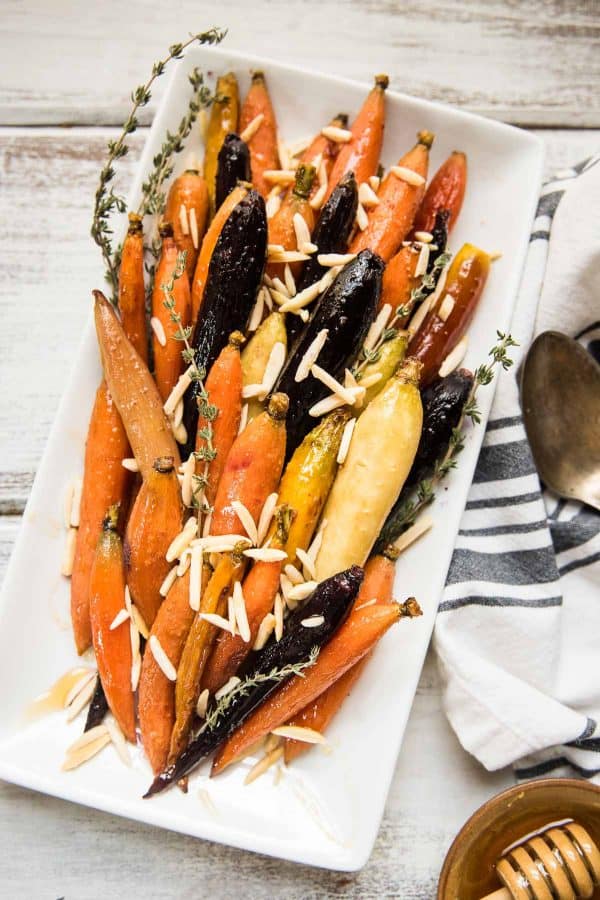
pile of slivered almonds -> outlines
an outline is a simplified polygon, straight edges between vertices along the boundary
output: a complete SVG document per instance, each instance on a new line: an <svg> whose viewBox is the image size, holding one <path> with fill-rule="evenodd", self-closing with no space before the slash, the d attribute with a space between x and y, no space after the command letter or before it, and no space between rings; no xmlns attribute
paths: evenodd
<svg viewBox="0 0 600 900"><path fill-rule="evenodd" d="M242 104L235 75L219 77L211 109L199 125L204 138L204 163L194 159L171 181L161 217L130 214L113 303L94 291L96 324L104 374L90 420L83 478L69 485L65 506L67 539L61 574L71 578L71 613L77 651L92 654L98 668L73 670L55 691L72 721L87 708L85 730L68 748L63 768L76 768L111 742L124 762L130 762L128 744L140 740L155 775L149 795L185 778L200 761L213 755L213 774L263 747L246 783L276 764L278 771L315 743L328 748L325 732L358 678L373 647L395 621L420 614L413 597L401 604L392 597L395 560L433 524L420 510L431 484L448 466L477 379L460 366L467 350L467 330L482 293L493 256L466 243L453 258L446 243L463 204L467 175L465 154L454 151L427 183L432 133L419 131L416 144L385 172L381 164L387 78L380 75L349 128L347 115L338 114L311 139L287 145L281 140L264 73L255 73Z"/></svg>

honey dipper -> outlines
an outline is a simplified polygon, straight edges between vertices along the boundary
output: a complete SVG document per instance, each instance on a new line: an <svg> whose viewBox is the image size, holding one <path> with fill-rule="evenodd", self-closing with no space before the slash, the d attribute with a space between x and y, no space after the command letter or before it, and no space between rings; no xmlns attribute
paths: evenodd
<svg viewBox="0 0 600 900"><path fill-rule="evenodd" d="M504 850L495 870L504 887L486 896L480 900L578 900L592 897L596 886L600 886L600 850L585 829L571 819L547 824L544 828L527 835Z"/></svg>

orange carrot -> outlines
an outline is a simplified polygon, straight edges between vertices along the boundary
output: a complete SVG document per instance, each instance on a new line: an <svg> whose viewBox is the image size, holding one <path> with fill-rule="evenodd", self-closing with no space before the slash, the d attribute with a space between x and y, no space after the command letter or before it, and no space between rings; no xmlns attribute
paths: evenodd
<svg viewBox="0 0 600 900"><path fill-rule="evenodd" d="M172 223L174 240L178 251L186 251L186 272L190 281L194 273L200 245L207 227L210 204L207 185L201 174L195 169L187 169L175 179L170 188L164 215L165 221Z"/></svg>
<svg viewBox="0 0 600 900"><path fill-rule="evenodd" d="M175 721L175 684L167 678L151 652L145 652L139 682L138 709L142 744L155 773L161 770L166 764L173 725ZM151 636L155 636L174 667L178 667L188 633L195 615L189 604L189 588L190 574L189 569L184 575L176 580L159 610L151 630Z"/></svg>
<svg viewBox="0 0 600 900"><path fill-rule="evenodd" d="M289 721L289 725L307 727L324 734L329 723L339 709L360 676L367 662L369 654L345 673L317 698ZM378 555L371 558L366 565L364 579L358 596L355 602L356 607L375 599L377 603L391 603L395 568L393 560L384 555ZM310 748L311 744L286 738L284 746L284 755L286 764Z"/></svg>
<svg viewBox="0 0 600 900"><path fill-rule="evenodd" d="M119 275L119 295L118 302L123 328L128 338L142 359L147 362L148 354L145 307L144 259L142 218L130 212L128 231L123 245Z"/></svg>
<svg viewBox="0 0 600 900"><path fill-rule="evenodd" d="M149 628L151 628L163 598L158 592L170 568L165 556L170 544L183 527L183 508L180 489L172 457L156 459L153 469L143 482L132 508L127 525L124 543L124 552L128 585L132 598Z"/></svg>
<svg viewBox="0 0 600 900"><path fill-rule="evenodd" d="M80 524L77 533L75 555L71 583L71 616L77 652L81 654L91 645L91 632L89 606L89 590L91 570L104 516L109 506L124 501L131 478L130 473L122 467L122 459L130 454L128 439L121 419L107 387L103 380L97 392L89 426L86 444L80 514Z"/></svg>
<svg viewBox="0 0 600 900"><path fill-rule="evenodd" d="M313 139L309 146L303 152L300 157L300 162L307 164L317 165L317 160L321 159L324 166L327 178L329 178L333 164L338 155L342 145L338 142L329 139L319 132ZM348 122L348 117L345 113L340 113L330 121L329 126L346 129ZM311 199L319 189L319 181L316 177L310 192Z"/></svg>
<svg viewBox="0 0 600 900"><path fill-rule="evenodd" d="M383 140L385 120L385 92L389 83L388 75L376 75L375 83L351 127L352 139L347 143L342 145L330 173L326 198L327 199L343 176L352 170L359 185L377 172Z"/></svg>
<svg viewBox="0 0 600 900"><path fill-rule="evenodd" d="M160 322L164 331L165 341L160 341L153 330L152 341L154 360L154 376L162 400L166 400L177 381L183 369L183 362L180 342L173 337L177 327L170 317L170 312L165 306L166 295L162 287L171 281L177 264L178 249L173 236L173 226L169 221L159 225L159 233L162 239L161 256L156 270L152 298L152 317ZM188 279L182 276L174 280L172 295L175 302L174 312L179 313L182 327L187 327L191 320L191 310L190 289Z"/></svg>
<svg viewBox="0 0 600 900"><path fill-rule="evenodd" d="M432 232L435 224L436 214L442 210L447 210L450 214L448 225L448 231L453 227L461 211L467 180L467 159L465 153L454 151L442 165L431 180L415 218L414 231Z"/></svg>
<svg viewBox="0 0 600 900"><path fill-rule="evenodd" d="M231 504L235 500L240 501L248 510L256 522L268 495L275 491L279 482L284 461L286 440L285 421L288 405L287 395L274 393L269 403L268 409L253 420L235 441L228 455L216 494L211 526L211 535L244 534L244 528Z"/></svg>
<svg viewBox="0 0 600 900"><path fill-rule="evenodd" d="M367 228L363 231L359 231L351 245L350 252L357 253L366 248L370 248L387 262L396 252L412 227L415 216L424 194L428 168L429 150L435 137L429 132L423 131L418 133L418 141L414 148L399 160L397 166L410 170L423 179L422 184L411 184L391 170L382 182L378 194L379 203L370 213Z"/></svg>
<svg viewBox="0 0 600 900"><path fill-rule="evenodd" d="M108 704L126 738L135 743L135 724L134 699L131 682L132 655L129 620L111 630L111 625L117 614L124 609L125 589L125 575L122 545L118 532L119 505L110 506L103 523L90 578L90 616L94 649L100 678Z"/></svg>
<svg viewBox="0 0 600 900"><path fill-rule="evenodd" d="M239 184L225 199L212 221L203 239L194 272L191 289L192 319L193 325L196 321L202 301L212 254L223 226L232 210L248 193L248 185Z"/></svg>
<svg viewBox="0 0 600 900"><path fill-rule="evenodd" d="M248 750L257 741L295 716L365 655L401 615L401 607L397 604L378 604L359 608L355 606L351 613L329 642L322 648L314 665L304 671L301 677L296 676L276 690L231 736L217 754L213 765L212 774L217 774Z"/></svg>
<svg viewBox="0 0 600 900"><path fill-rule="evenodd" d="M410 246L401 248L389 261L384 271L382 282L382 287L378 309L389 303L394 311L400 306L405 306L409 304L412 291L416 286L417 280L414 273L420 255ZM407 317L402 317L398 323L398 327L403 327Z"/></svg>
<svg viewBox="0 0 600 900"><path fill-rule="evenodd" d="M274 112L263 72L257 71L253 73L251 85L240 112L240 134L261 113L264 117L260 126L247 143L250 151L252 180L253 184L262 196L266 197L271 187L265 180L263 175L264 171L277 169L279 165L279 159L277 145L277 126Z"/></svg>
<svg viewBox="0 0 600 900"><path fill-rule="evenodd" d="M211 368L205 383L205 389L209 399L209 404L216 409L216 415L212 422L212 448L217 454L211 459L196 461L196 474L205 479L204 498L209 506L213 506L217 489L229 452L238 433L241 417L242 395L242 371L240 351L244 338L240 332L235 332L230 336L228 345L224 348ZM203 434L208 422L204 417L200 415L195 448L197 454L209 449Z"/></svg>
<svg viewBox="0 0 600 900"><path fill-rule="evenodd" d="M268 239L269 243L283 246L285 250L298 250L298 245L294 223L294 217L297 213L304 219L310 235L314 226L314 214L309 202L310 195L315 175L315 166L300 163L296 172L296 178L294 188L285 197L278 211L268 222ZM269 263L267 267L267 274L271 277L278 277L283 278L284 270L284 263ZM298 275L302 266L300 262L291 264L290 268L294 276Z"/></svg>

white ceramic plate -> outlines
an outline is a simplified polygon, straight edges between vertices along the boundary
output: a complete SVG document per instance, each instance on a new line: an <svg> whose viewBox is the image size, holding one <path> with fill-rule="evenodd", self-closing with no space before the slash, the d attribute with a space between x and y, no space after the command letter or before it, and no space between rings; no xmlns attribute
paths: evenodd
<svg viewBox="0 0 600 900"><path fill-rule="evenodd" d="M141 797L150 780L150 769L139 751L131 770L121 764L111 746L86 765L68 774L59 771L65 749L82 729L81 719L67 726L62 712L28 724L22 715L28 703L77 662L68 623L68 584L59 574L64 538L60 512L65 485L81 471L87 424L100 373L95 337L90 323L61 404L31 494L2 593L0 615L0 776L12 782L140 821L283 858L339 870L356 870L365 864L373 846L436 613L461 516L484 431L484 424L469 434L458 466L431 511L437 526L398 561L395 596L415 595L423 605L423 618L394 627L383 640L357 688L329 731L333 750L328 756L316 749L294 764L277 785L272 771L246 788L242 785L249 763L236 766L212 782L202 772L192 777L187 797L175 789L148 801ZM446 107L388 91L383 163L390 166L414 143L416 131L425 127L437 134L431 161L432 172L455 147L467 151L469 162L469 184L463 211L450 243L455 251L467 240L504 255L496 262L471 329L467 365L478 365L495 341L496 329L508 330L541 179L542 147L537 138L523 131ZM235 70L244 94L252 68L265 69L282 133L289 142L312 134L341 109L353 116L370 86L287 67L222 49L192 49L175 68L147 141L130 199L134 207L141 182L168 128L175 129L190 97L187 74L196 65L211 73ZM480 403L485 424L492 398L491 388L481 392ZM214 808L199 799L199 787L208 789ZM189 147L201 153L198 140Z"/></svg>

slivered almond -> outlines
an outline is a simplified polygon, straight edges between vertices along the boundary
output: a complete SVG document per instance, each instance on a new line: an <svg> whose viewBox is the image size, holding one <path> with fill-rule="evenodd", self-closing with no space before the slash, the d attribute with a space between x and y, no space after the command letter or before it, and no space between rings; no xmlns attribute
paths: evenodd
<svg viewBox="0 0 600 900"><path fill-rule="evenodd" d="M321 523L319 530L310 545L307 552L313 561L315 561L321 548L325 528L327 524L327 520L325 518Z"/></svg>
<svg viewBox="0 0 600 900"><path fill-rule="evenodd" d="M434 523L433 519L429 516L422 516L398 538L394 541L393 545L398 552L402 552L424 534L431 529Z"/></svg>
<svg viewBox="0 0 600 900"><path fill-rule="evenodd" d="M311 242L311 235L306 221L300 213L296 212L294 215L292 220L297 243L297 247L300 252L304 252L302 249L302 245L307 244Z"/></svg>
<svg viewBox="0 0 600 900"><path fill-rule="evenodd" d="M271 219L276 215L280 208L282 202L280 196L276 195L272 196L269 196L266 202L265 210L267 219Z"/></svg>
<svg viewBox="0 0 600 900"><path fill-rule="evenodd" d="M309 410L309 415L316 418L320 417L342 406L346 405L345 401L336 394L333 394L314 404Z"/></svg>
<svg viewBox="0 0 600 900"><path fill-rule="evenodd" d="M81 711L85 707L90 703L94 693L96 684L96 678L94 677L87 680L70 703L68 707L67 722L73 721Z"/></svg>
<svg viewBox="0 0 600 900"><path fill-rule="evenodd" d="M194 453L193 451L183 465L183 479L181 488L182 492L182 499L185 507L191 507L193 499L193 477L195 473L195 462L196 462Z"/></svg>
<svg viewBox="0 0 600 900"><path fill-rule="evenodd" d="M325 254L318 254L317 261L323 267L343 266L352 261L356 256L356 254L350 253L345 254L337 253L327 253Z"/></svg>
<svg viewBox="0 0 600 900"><path fill-rule="evenodd" d="M357 207L356 218L356 223L361 231L365 231L368 226L368 216L365 209L360 201Z"/></svg>
<svg viewBox="0 0 600 900"><path fill-rule="evenodd" d="M432 304L432 295L422 302L415 313L413 315L408 325L409 341L417 333L424 321L429 311Z"/></svg>
<svg viewBox="0 0 600 900"><path fill-rule="evenodd" d="M358 192L358 199L364 208L374 207L380 204L380 200L375 192L367 182L364 182L360 184Z"/></svg>
<svg viewBox="0 0 600 900"><path fill-rule="evenodd" d="M326 739L323 734L311 728L298 726L283 725L275 729L270 733L279 737L300 741L312 744L326 744Z"/></svg>
<svg viewBox="0 0 600 900"><path fill-rule="evenodd" d="M172 427L177 429L182 422L184 411L184 403L182 397L178 402L173 413L171 417Z"/></svg>
<svg viewBox="0 0 600 900"><path fill-rule="evenodd" d="M204 538L210 535L211 528L212 522L212 508L205 517L202 530L202 537Z"/></svg>
<svg viewBox="0 0 600 900"><path fill-rule="evenodd" d="M146 640L149 638L149 629L139 610L135 604L132 604L130 612L132 620L140 635Z"/></svg>
<svg viewBox="0 0 600 900"><path fill-rule="evenodd" d="M419 255L415 269L415 278L419 278L426 274L428 266L430 253L430 248L428 244L424 243L420 248Z"/></svg>
<svg viewBox="0 0 600 900"><path fill-rule="evenodd" d="M157 664L167 679L174 682L177 677L177 671L169 659L160 642L156 635L151 635L149 641L149 648Z"/></svg>
<svg viewBox="0 0 600 900"><path fill-rule="evenodd" d="M62 771L69 771L77 767L90 759L103 749L111 740L110 735L105 725L101 725L91 729L69 747L61 767Z"/></svg>
<svg viewBox="0 0 600 900"><path fill-rule="evenodd" d="M287 553L283 550L266 547L261 547L259 548L252 548L243 551L243 555L254 560L266 562L275 562L287 559Z"/></svg>
<svg viewBox="0 0 600 900"><path fill-rule="evenodd" d="M63 520L65 528L69 528L71 524L71 513L73 502L73 498L75 487L75 478L67 484L63 500Z"/></svg>
<svg viewBox="0 0 600 900"><path fill-rule="evenodd" d="M283 249L272 250L270 246L268 256L268 261L275 263L292 263L305 261L309 258L309 254L303 252Z"/></svg>
<svg viewBox="0 0 600 900"><path fill-rule="evenodd" d="M283 342L277 341L273 346L264 372L261 387L261 392L258 396L258 400L264 400L271 391L275 384L285 362L286 352L286 347Z"/></svg>
<svg viewBox="0 0 600 900"><path fill-rule="evenodd" d="M297 548L297 556L302 564L305 571L313 581L316 577L316 573L314 561L312 559L308 554L308 553L301 548Z"/></svg>
<svg viewBox="0 0 600 900"><path fill-rule="evenodd" d="M258 398L262 392L262 383L253 383L247 385L243 387L242 392L242 398L246 400Z"/></svg>
<svg viewBox="0 0 600 900"><path fill-rule="evenodd" d="M131 677L131 685L132 693L136 691L138 686L141 673L141 665L142 661L141 656L137 656L132 662Z"/></svg>
<svg viewBox="0 0 600 900"><path fill-rule="evenodd" d="M129 766L131 765L131 760L124 735L115 719L111 715L105 719L105 724L110 738L119 756L124 763Z"/></svg>
<svg viewBox="0 0 600 900"><path fill-rule="evenodd" d="M442 363L439 370L439 376L442 378L447 376L457 368L463 360L466 354L468 346L468 339L467 335L464 335L456 346L447 356Z"/></svg>
<svg viewBox="0 0 600 900"><path fill-rule="evenodd" d="M185 205L186 204L181 203L179 211L179 217L181 229L183 234L187 236L190 230L189 227L187 211Z"/></svg>
<svg viewBox="0 0 600 900"><path fill-rule="evenodd" d="M233 605L237 629L242 639L245 643L250 643L251 635L246 609L245 601L240 581L235 581L233 591Z"/></svg>
<svg viewBox="0 0 600 900"><path fill-rule="evenodd" d="M284 282L290 297L294 297L297 292L295 280L289 264L286 264L284 268Z"/></svg>
<svg viewBox="0 0 600 900"><path fill-rule="evenodd" d="M199 246L199 235L196 214L194 207L189 210L189 219L190 229L193 245L195 250L197 250Z"/></svg>
<svg viewBox="0 0 600 900"><path fill-rule="evenodd" d="M272 493L267 497L260 514L257 529L258 539L256 543L259 547L263 543L266 537L276 508L278 499L278 493Z"/></svg>
<svg viewBox="0 0 600 900"><path fill-rule="evenodd" d="M134 660L140 656L140 635L133 621L130 616L129 625L130 643L132 656L132 660Z"/></svg>
<svg viewBox="0 0 600 900"><path fill-rule="evenodd" d="M289 599L300 601L305 599L312 594L318 585L317 581L307 581L302 584L291 587L288 593Z"/></svg>
<svg viewBox="0 0 600 900"><path fill-rule="evenodd" d="M70 518L69 522L70 526L75 528L79 527L80 521L80 510L82 490L82 478L76 478L73 483L73 491L70 510Z"/></svg>
<svg viewBox="0 0 600 900"><path fill-rule="evenodd" d="M381 372L377 373L376 372L361 379L361 386L366 389L372 386L377 383L381 380L383 376Z"/></svg>
<svg viewBox="0 0 600 900"><path fill-rule="evenodd" d="M193 527L187 524L179 534L174 538L169 547L166 554L166 558L167 562L172 562L176 559L180 558L184 551L195 537L197 528L195 521Z"/></svg>
<svg viewBox="0 0 600 900"><path fill-rule="evenodd" d="M139 464L135 458L123 458L121 462L122 467L131 472L135 473L139 472Z"/></svg>
<svg viewBox="0 0 600 900"><path fill-rule="evenodd" d="M283 616L283 608L284 610L283 601L281 596L278 592L275 597L274 606L275 628L275 638L278 643L282 639L284 623Z"/></svg>
<svg viewBox="0 0 600 900"><path fill-rule="evenodd" d="M364 348L369 351L374 347L386 327L393 309L390 303L385 303L370 327L364 342Z"/></svg>
<svg viewBox="0 0 600 900"><path fill-rule="evenodd" d="M311 368L317 361L318 357L326 342L329 333L329 329L322 329L313 340L307 349L299 364L295 374L295 381L300 382L306 379L310 373Z"/></svg>
<svg viewBox="0 0 600 900"><path fill-rule="evenodd" d="M280 586L282 595L287 605L293 608L290 604L289 597L289 593L293 585L292 582L285 573L280 573ZM296 601L291 600L291 603L296 605Z"/></svg>
<svg viewBox="0 0 600 900"><path fill-rule="evenodd" d="M196 712L199 717L204 719L206 715L209 698L209 690L205 688L206 689L202 690L199 696L196 707Z"/></svg>
<svg viewBox="0 0 600 900"><path fill-rule="evenodd" d="M286 299L280 304L280 312L297 312L316 299L317 296L322 292L321 287L321 282L318 281L298 293L292 298Z"/></svg>
<svg viewBox="0 0 600 900"><path fill-rule="evenodd" d="M66 536L63 559L61 566L61 574L66 577L70 577L72 574L74 563L76 544L77 534L78 528L70 527Z"/></svg>
<svg viewBox="0 0 600 900"><path fill-rule="evenodd" d="M219 700L225 696L229 693L240 683L241 679L236 676L231 676L228 680L220 689L215 692L215 700Z"/></svg>
<svg viewBox="0 0 600 900"><path fill-rule="evenodd" d="M352 140L352 131L333 125L328 125L321 129L321 134L329 140L338 143L347 143Z"/></svg>
<svg viewBox="0 0 600 900"><path fill-rule="evenodd" d="M278 762L282 757L284 751L282 745L264 756L253 766L244 779L244 785L249 785L267 771L272 766Z"/></svg>
<svg viewBox="0 0 600 900"><path fill-rule="evenodd" d="M158 317L151 317L150 321L150 325L159 344L162 347L166 346L167 340L165 332L164 327L161 321Z"/></svg>
<svg viewBox="0 0 600 900"><path fill-rule="evenodd" d="M248 422L248 418L249 406L246 402L242 407L238 432L240 435L244 430Z"/></svg>
<svg viewBox="0 0 600 900"><path fill-rule="evenodd" d="M257 330L262 320L264 309L264 289L261 288L258 293L256 301L252 311L248 325L248 331L253 332Z"/></svg>
<svg viewBox="0 0 600 900"><path fill-rule="evenodd" d="M208 613L200 613L200 618L208 622L214 626L230 633L233 634L233 630L228 620L218 614Z"/></svg>
<svg viewBox="0 0 600 900"><path fill-rule="evenodd" d="M320 210L323 204L327 190L327 184L320 186L316 193L313 195L309 201L311 208L315 210Z"/></svg>
<svg viewBox="0 0 600 900"><path fill-rule="evenodd" d="M212 815L217 815L217 808L208 789L204 788L200 788L198 791L198 797L207 809Z"/></svg>
<svg viewBox="0 0 600 900"><path fill-rule="evenodd" d="M340 466L345 462L349 449L354 429L357 421L355 418L351 418L345 425L337 456L337 462ZM313 565L313 571L314 569L314 563ZM313 572L313 578L314 576L314 570Z"/></svg>
<svg viewBox="0 0 600 900"><path fill-rule="evenodd" d="M192 383L192 375L194 368L191 364L179 378L164 404L163 408L166 415L168 416L172 415L180 399L182 399L185 393Z"/></svg>
<svg viewBox="0 0 600 900"><path fill-rule="evenodd" d="M163 597L166 597L170 589L174 583L177 577L177 568L175 565L169 572L165 578L159 590L159 594Z"/></svg>
<svg viewBox="0 0 600 900"><path fill-rule="evenodd" d="M110 625L109 630L114 630L130 618L130 614L127 609L123 608L116 615Z"/></svg>
<svg viewBox="0 0 600 900"><path fill-rule="evenodd" d="M95 669L91 669L84 672L80 678L75 683L66 696L63 705L64 708L68 708L75 699L90 681L94 681L97 677L97 672Z"/></svg>
<svg viewBox="0 0 600 900"><path fill-rule="evenodd" d="M311 242L304 242L298 246L298 250L302 253L310 255L316 253L318 250L318 246Z"/></svg>
<svg viewBox="0 0 600 900"><path fill-rule="evenodd" d="M277 149L280 165L282 170L290 170L294 168L291 156L287 146L278 133L277 138Z"/></svg>
<svg viewBox="0 0 600 900"><path fill-rule="evenodd" d="M190 558L189 602L191 610L199 611L200 607L202 590L202 573L203 563L201 546L195 546L191 549Z"/></svg>
<svg viewBox="0 0 600 900"><path fill-rule="evenodd" d="M354 405L356 397L351 388L347 389L338 381L321 367L316 363L311 366L311 374L329 388L335 394L347 404Z"/></svg>
<svg viewBox="0 0 600 900"><path fill-rule="evenodd" d="M454 308L455 302L452 296L447 293L444 297L436 314L441 320L445 322L448 318Z"/></svg>
<svg viewBox="0 0 600 900"><path fill-rule="evenodd" d="M243 142L248 143L260 128L264 120L264 113L259 113L249 122L245 129L241 132L240 137Z"/></svg>
<svg viewBox="0 0 600 900"><path fill-rule="evenodd" d="M427 243L427 244L431 243L433 239L433 235L429 232L423 231L415 231L414 236L415 240L423 243Z"/></svg>
<svg viewBox="0 0 600 900"><path fill-rule="evenodd" d="M390 168L390 172L394 175L412 186L422 186L425 182L425 178L416 172L409 168L402 166L395 165Z"/></svg>
<svg viewBox="0 0 600 900"><path fill-rule="evenodd" d="M272 613L268 613L263 619L260 624L255 641L253 645L253 650L260 650L265 646L273 631L275 626L275 617Z"/></svg>
<svg viewBox="0 0 600 900"><path fill-rule="evenodd" d="M190 565L191 561L191 550L188 546L182 553L178 564L175 570L177 577L182 577L187 571Z"/></svg>
<svg viewBox="0 0 600 900"><path fill-rule="evenodd" d="M228 598L228 610L227 619L229 623L233 635L237 634L236 624L235 613L233 601L233 597L231 594Z"/></svg>
<svg viewBox="0 0 600 900"><path fill-rule="evenodd" d="M293 586L294 585L301 584L305 581L304 577L297 567L291 564L289 564L284 567L284 572L287 577Z"/></svg>
<svg viewBox="0 0 600 900"><path fill-rule="evenodd" d="M240 522L249 538L255 547L258 543L258 536L257 527L252 516L247 507L238 500L234 500L231 504L237 515Z"/></svg>
<svg viewBox="0 0 600 900"><path fill-rule="evenodd" d="M355 607L356 612L357 611L364 608L369 607L376 604L377 602L377 598L373 598Z"/></svg>
<svg viewBox="0 0 600 900"><path fill-rule="evenodd" d="M379 189L381 180L379 176L374 175L369 177L368 182L372 190L376 193Z"/></svg>
<svg viewBox="0 0 600 900"><path fill-rule="evenodd" d="M310 628L320 627L324 622L324 616L320 615L313 615L301 621L301 624L303 627Z"/></svg>
<svg viewBox="0 0 600 900"><path fill-rule="evenodd" d="M295 180L295 170L263 170L263 178L271 184L286 185L286 186L294 184Z"/></svg>

